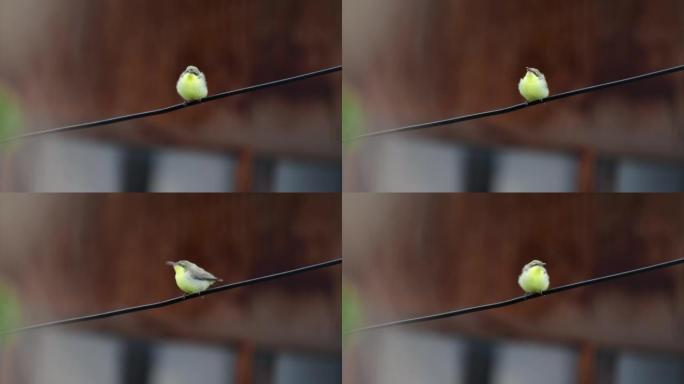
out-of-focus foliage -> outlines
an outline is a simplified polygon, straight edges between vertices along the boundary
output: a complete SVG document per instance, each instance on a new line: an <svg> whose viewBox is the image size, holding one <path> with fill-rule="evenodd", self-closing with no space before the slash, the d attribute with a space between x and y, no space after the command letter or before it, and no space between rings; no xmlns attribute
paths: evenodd
<svg viewBox="0 0 684 384"><path fill-rule="evenodd" d="M348 332L359 327L363 320L363 312L358 292L354 286L347 281L343 281L342 288L342 334L347 336Z"/></svg>
<svg viewBox="0 0 684 384"><path fill-rule="evenodd" d="M13 98L9 91L0 84L0 139L16 135L20 132L23 124L23 119L19 103Z"/></svg>
<svg viewBox="0 0 684 384"><path fill-rule="evenodd" d="M12 290L0 281L0 333L15 328L20 322L20 309L18 301ZM0 342L3 342L2 336L0 336Z"/></svg>
<svg viewBox="0 0 684 384"><path fill-rule="evenodd" d="M353 137L360 135L364 133L363 122L364 124L364 116L360 100L358 95L354 89L347 85L343 84L342 91L342 140L345 141ZM346 143L345 148L349 147L350 143Z"/></svg>

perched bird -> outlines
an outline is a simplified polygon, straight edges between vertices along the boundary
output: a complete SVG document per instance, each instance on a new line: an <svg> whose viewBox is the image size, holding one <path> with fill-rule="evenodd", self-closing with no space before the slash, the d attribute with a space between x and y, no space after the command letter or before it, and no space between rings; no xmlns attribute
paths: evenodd
<svg viewBox="0 0 684 384"><path fill-rule="evenodd" d="M205 76L196 66L188 66L184 72L180 75L176 87L178 94L187 102L191 102L198 101L206 97L208 93L207 85Z"/></svg>
<svg viewBox="0 0 684 384"><path fill-rule="evenodd" d="M548 85L545 78L544 74L535 68L527 67L525 76L519 80L518 88L520 93L528 102L540 100L548 97L549 93Z"/></svg>
<svg viewBox="0 0 684 384"><path fill-rule="evenodd" d="M178 287L184 292L188 294L200 293L216 282L221 280L192 262L185 260L175 262L171 261L167 261L166 264L172 266L175 272L175 280Z"/></svg>
<svg viewBox="0 0 684 384"><path fill-rule="evenodd" d="M544 267L545 263L538 260L534 260L524 266L518 280L519 285L527 294L536 293L541 293L548 289L550 283L548 273Z"/></svg>

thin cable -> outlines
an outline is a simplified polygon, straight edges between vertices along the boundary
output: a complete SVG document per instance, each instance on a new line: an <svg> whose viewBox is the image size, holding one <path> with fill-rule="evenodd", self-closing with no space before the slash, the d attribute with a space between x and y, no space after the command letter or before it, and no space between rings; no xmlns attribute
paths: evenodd
<svg viewBox="0 0 684 384"><path fill-rule="evenodd" d="M106 318L141 311L153 309L167 306L192 299L227 290L255 284L272 280L336 265L342 262L342 258L338 258L327 261L302 267L269 275L254 278L237 282L227 284L211 288L199 293L184 296L180 296L162 301L114 310L106 312L67 319L37 324L16 329L0 333L0 335L6 335L44 328L76 323Z"/></svg>
<svg viewBox="0 0 684 384"><path fill-rule="evenodd" d="M97 121L66 126L23 134L3 139L0 139L0 143L4 143L32 137L94 127L99 126L108 125L120 122L168 113L176 110L209 102L223 98L253 91L289 83L334 72L342 70L342 65L332 67L286 78L263 83L238 89L219 93L209 96L197 102L185 103L181 103L166 107L149 111L119 116Z"/></svg>
<svg viewBox="0 0 684 384"><path fill-rule="evenodd" d="M526 102L507 107L484 112L439 120L431 122L417 124L373 132L357 136L344 140L344 142L349 142L361 139L388 134L428 128L437 126L457 123L512 112L521 109L540 104L576 95L637 81L668 74L684 70L684 64L673 67L627 78L560 93L548 97L540 101Z"/></svg>
<svg viewBox="0 0 684 384"><path fill-rule="evenodd" d="M673 266L684 263L684 258L677 259L653 265L613 274L573 283L549 289L541 294L525 295L494 303L453 310L441 313L388 322L364 327L349 331L353 333L363 332L376 329L428 321L467 314L492 309L498 308L541 297L575 288L633 275Z"/></svg>

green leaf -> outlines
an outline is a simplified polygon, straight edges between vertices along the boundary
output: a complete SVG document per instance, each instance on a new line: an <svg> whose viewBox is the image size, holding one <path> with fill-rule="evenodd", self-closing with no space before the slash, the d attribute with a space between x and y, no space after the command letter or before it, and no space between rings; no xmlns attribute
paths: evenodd
<svg viewBox="0 0 684 384"><path fill-rule="evenodd" d="M342 90L342 138L343 142L353 137L359 136L364 133L364 114L359 96L354 89L347 85L343 85Z"/></svg>
<svg viewBox="0 0 684 384"><path fill-rule="evenodd" d="M20 322L21 318L19 301L10 288L0 282L0 333L10 330L18 326ZM0 342L4 341L0 335Z"/></svg>
<svg viewBox="0 0 684 384"><path fill-rule="evenodd" d="M350 331L359 327L363 320L363 312L360 298L356 289L351 283L344 281L342 287L342 332L344 336Z"/></svg>
<svg viewBox="0 0 684 384"><path fill-rule="evenodd" d="M22 112L19 103L14 99L9 91L0 85L0 140L9 137L14 136L19 134L23 127L23 121Z"/></svg>

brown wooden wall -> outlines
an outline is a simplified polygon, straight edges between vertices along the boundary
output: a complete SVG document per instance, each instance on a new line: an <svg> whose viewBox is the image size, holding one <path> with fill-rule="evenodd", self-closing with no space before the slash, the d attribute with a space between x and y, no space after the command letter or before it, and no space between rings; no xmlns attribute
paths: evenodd
<svg viewBox="0 0 684 384"><path fill-rule="evenodd" d="M482 0L478 1L350 0L344 2L344 50L345 80L359 92L368 120L367 130L372 131L495 109L522 102L516 86L526 66L538 67L546 74L552 94L631 76L684 63L684 3L676 0L562 1L531 0L515 1ZM475 143L488 146L510 145L574 152L588 150L611 156L633 156L682 162L684 150L684 74L680 73L558 101L501 116L421 131L421 135L456 142Z"/></svg>
<svg viewBox="0 0 684 384"><path fill-rule="evenodd" d="M273 2L268 0L206 1L191 3L184 1L160 1L10 0L0 3L0 82L16 94L27 120L26 130L38 130L163 107L180 101L174 83L187 65L196 64L207 76L210 93L229 90L337 65L341 62L341 13L339 1L291 0ZM161 116L124 123L80 134L147 146L166 145L225 151L246 148L265 155L332 159L339 158L339 98L341 75L337 73L222 100Z"/></svg>
<svg viewBox="0 0 684 384"><path fill-rule="evenodd" d="M343 237L346 279L361 293L367 323L376 323L500 301L523 294L516 280L523 265L533 259L547 261L552 287L683 257L684 253L684 199L677 195L486 195L474 194L442 195L412 194L360 195L344 196ZM504 308L426 323L420 326L488 338L512 337L578 345L588 343L598 346L682 352L684 341L684 266L667 269L560 293Z"/></svg>
<svg viewBox="0 0 684 384"><path fill-rule="evenodd" d="M0 279L6 280L18 293L26 323L35 323L163 300L181 294L175 285L171 268L163 264L167 260L190 259L230 283L341 257L340 198L334 195L175 195L129 194L105 195L55 195L5 194L0 197ZM339 350L340 267L336 266L254 286L223 292L169 307L82 324L77 326L145 338L182 337L222 344L246 340L261 346L294 348L334 352Z"/></svg>

